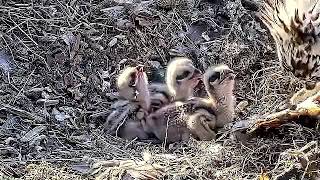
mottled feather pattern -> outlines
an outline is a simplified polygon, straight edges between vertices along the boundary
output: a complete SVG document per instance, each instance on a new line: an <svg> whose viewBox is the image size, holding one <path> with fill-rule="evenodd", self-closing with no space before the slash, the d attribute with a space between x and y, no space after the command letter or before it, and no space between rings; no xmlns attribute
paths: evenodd
<svg viewBox="0 0 320 180"><path fill-rule="evenodd" d="M125 125L126 121L139 121L147 115L143 113L143 117L138 117L138 112L144 112L140 105L134 103L127 100L119 100L113 104L110 108L111 108L111 112L107 118L107 119L104 125L106 132L115 135L116 133L116 129L122 128L120 127L124 125Z"/></svg>
<svg viewBox="0 0 320 180"><path fill-rule="evenodd" d="M319 39L320 27L319 28L320 20L319 14L320 12L320 5L319 0L264 0L264 4L258 15L263 22L268 28L275 41L279 60L284 69L293 73L297 77L304 79L320 80L320 59L319 61L320 53L320 43Z"/></svg>
<svg viewBox="0 0 320 180"><path fill-rule="evenodd" d="M176 106L170 109L164 113L165 119L169 120L167 124L170 126L181 126L185 127L186 125L186 120L185 122L186 115L194 111L194 105L190 103L183 103L183 104Z"/></svg>

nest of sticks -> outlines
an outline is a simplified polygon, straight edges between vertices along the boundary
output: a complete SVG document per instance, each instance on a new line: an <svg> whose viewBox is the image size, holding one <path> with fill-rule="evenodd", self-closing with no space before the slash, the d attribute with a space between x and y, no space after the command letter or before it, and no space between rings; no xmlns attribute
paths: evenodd
<svg viewBox="0 0 320 180"><path fill-rule="evenodd" d="M214 64L225 63L237 73L236 96L238 104L244 105L238 113L236 122L250 118L263 120L269 114L279 112L293 94L302 88L302 83L290 75L283 72L275 52L275 46L269 33L255 15L259 3L236 0L209 1L187 0L174 1L166 0L142 1L136 0L82 1L0 1L0 68L1 72L0 97L0 177L12 177L30 179L89 179L100 178L115 179L121 177L160 178L171 179L210 178L227 179L234 178L245 179L287 177L309 178L319 176L319 170L314 169L319 161L319 130L315 127L302 126L299 122L281 123L270 131L262 130L266 121L257 121L255 128L252 132L264 132L257 135L252 135L245 141L239 141L236 133L232 128L221 131L217 140L208 142L191 141L164 146L124 140L104 134L101 126L109 112L109 108L115 100L115 80L120 70L129 65L143 64L147 67L151 80L162 79L161 73L172 56L185 56L192 58L197 67L203 70ZM271 120L267 126L274 125Z"/></svg>

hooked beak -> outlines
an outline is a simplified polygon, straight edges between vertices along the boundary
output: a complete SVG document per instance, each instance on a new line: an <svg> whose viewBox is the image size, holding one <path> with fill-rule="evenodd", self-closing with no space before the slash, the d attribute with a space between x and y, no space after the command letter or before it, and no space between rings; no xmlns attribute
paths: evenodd
<svg viewBox="0 0 320 180"><path fill-rule="evenodd" d="M144 75L144 67L143 65L139 65L136 67L136 71L135 82L133 86L134 88L135 86L135 98L136 100L138 93L139 95L137 88L136 90L137 86L137 85L140 79L142 79Z"/></svg>
<svg viewBox="0 0 320 180"><path fill-rule="evenodd" d="M222 76L224 77L221 82L227 79L231 80L235 79L236 76L233 70L229 69L224 71L223 70L223 75Z"/></svg>
<svg viewBox="0 0 320 180"><path fill-rule="evenodd" d="M202 80L203 76L202 72L198 69L195 69L193 75L191 79L196 80Z"/></svg>
<svg viewBox="0 0 320 180"><path fill-rule="evenodd" d="M131 78L134 78L130 81L129 86L130 87L135 88L139 80L143 75L144 71L144 67L143 65L140 65L136 66L136 68L134 74Z"/></svg>
<svg viewBox="0 0 320 180"><path fill-rule="evenodd" d="M142 78L144 71L144 66L142 65L138 65L136 68L136 75L135 82L134 86L136 86L140 78Z"/></svg>
<svg viewBox="0 0 320 180"><path fill-rule="evenodd" d="M142 65L138 65L137 68L138 73L143 73L144 71L144 66Z"/></svg>

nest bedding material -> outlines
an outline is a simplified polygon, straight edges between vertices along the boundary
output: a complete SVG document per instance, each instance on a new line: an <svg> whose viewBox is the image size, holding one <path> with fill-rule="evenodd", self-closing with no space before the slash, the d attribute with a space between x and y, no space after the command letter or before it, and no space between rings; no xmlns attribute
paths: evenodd
<svg viewBox="0 0 320 180"><path fill-rule="evenodd" d="M214 64L225 63L237 72L237 88L235 92L238 101L247 100L249 105L239 114L238 120L255 115L259 116L268 113L276 112L292 94L301 88L301 83L291 76L282 72L275 51L273 42L267 30L255 16L256 4L238 0L206 1L167 1L163 0L147 1L112 0L104 1L10 1L0 1L0 67L2 75L0 89L0 176L6 178L37 179L92 179L97 176L89 173L93 164L104 160L145 161L144 153L152 154L151 162L162 166L166 171L159 177L167 179L232 179L254 179L260 176L262 168L270 178L280 176L288 163L295 164L294 158L284 158L280 154L290 149L299 150L309 142L319 142L319 131L296 124L286 124L280 127L277 132L243 142L233 139L227 131L214 142L196 142L176 143L166 147L133 141L129 142L104 134L101 126L109 112L109 108L115 99L115 79L119 71L128 65L145 64L149 70L150 80L157 81L163 77L163 71L171 56L187 56L193 59L197 67L203 70ZM295 168L293 173L296 177L310 178L319 174L319 170L305 171ZM119 178L117 173L106 176L110 179Z"/></svg>

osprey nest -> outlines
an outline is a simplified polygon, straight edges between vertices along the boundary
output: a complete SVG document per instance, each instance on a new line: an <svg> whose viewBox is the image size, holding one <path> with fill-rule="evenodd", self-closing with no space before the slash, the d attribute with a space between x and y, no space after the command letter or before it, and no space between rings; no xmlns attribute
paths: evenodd
<svg viewBox="0 0 320 180"><path fill-rule="evenodd" d="M319 62L319 3L313 0L270 0L221 0L217 1L203 0L108 0L104 1L68 0L53 1L49 0L35 1L0 0L0 179L275 179L316 179L320 177L319 120L320 111ZM180 82L172 85L178 87L187 77L186 86L172 91L176 99L184 99L180 92L194 90L195 96L202 97L204 88L200 85L190 89L200 73L223 64L225 71L212 71L206 82L211 81L210 76L231 75L235 110L233 121L216 130L205 139L191 137L187 140L162 143L121 138L116 133L110 134L106 128L109 122L125 123L123 113L136 109L136 104L128 104L128 100L119 100L119 95L133 97L133 101L149 96L125 91L119 92L117 79L123 70L129 67L136 67L138 78L124 78L129 88L140 86L145 93L146 77L150 82L165 82L166 70L172 59L178 57L190 58L188 69L191 73L182 73L172 77ZM136 115L143 118L148 102L144 102ZM182 65L177 65L173 72L180 72ZM154 109L161 105L162 101L152 104ZM156 132L158 127L154 126L149 132ZM209 110L203 112L211 118ZM116 130L118 126L111 126L110 130ZM297 8L283 8L290 5ZM197 131L193 134L203 134Z"/></svg>

